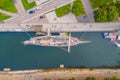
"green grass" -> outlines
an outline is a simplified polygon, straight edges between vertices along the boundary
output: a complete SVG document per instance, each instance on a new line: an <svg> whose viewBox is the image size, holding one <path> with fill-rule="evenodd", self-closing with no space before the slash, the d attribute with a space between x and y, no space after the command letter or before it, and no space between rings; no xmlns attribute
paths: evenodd
<svg viewBox="0 0 120 80"><path fill-rule="evenodd" d="M55 11L57 16L57 17L61 17L71 12L71 8L70 10L71 6L71 4L68 4L66 5L56 9Z"/></svg>
<svg viewBox="0 0 120 80"><path fill-rule="evenodd" d="M0 0L0 9L7 10L5 11L13 12L13 13L17 12L17 10L14 4L13 0Z"/></svg>
<svg viewBox="0 0 120 80"><path fill-rule="evenodd" d="M69 33L67 32L65 32L65 36L69 36Z"/></svg>
<svg viewBox="0 0 120 80"><path fill-rule="evenodd" d="M11 17L3 14L0 14L0 22L9 18Z"/></svg>
<svg viewBox="0 0 120 80"><path fill-rule="evenodd" d="M82 4L81 0L75 0L73 3L72 9L72 13L76 16L79 16L85 13L84 8Z"/></svg>
<svg viewBox="0 0 120 80"><path fill-rule="evenodd" d="M91 3L93 8L95 8L99 7L99 6L113 1L114 0L90 0Z"/></svg>
<svg viewBox="0 0 120 80"><path fill-rule="evenodd" d="M36 3L35 2L29 3L28 4L27 0L22 0L23 5L26 11L27 10L28 10L36 6Z"/></svg>

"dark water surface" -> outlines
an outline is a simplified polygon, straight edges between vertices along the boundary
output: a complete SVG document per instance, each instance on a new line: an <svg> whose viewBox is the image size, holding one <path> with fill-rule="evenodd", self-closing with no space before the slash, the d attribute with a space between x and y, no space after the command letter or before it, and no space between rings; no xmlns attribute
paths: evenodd
<svg viewBox="0 0 120 80"><path fill-rule="evenodd" d="M63 48L47 47L35 46L31 45L27 46L24 46L21 42L29 38L26 34L27 33L0 33L0 70L1 70L6 67L8 67L14 70L34 69L39 68L60 67L59 66L60 64L64 64L66 68L67 67L71 66L72 67L96 67L107 66L111 67L116 66L120 66L120 48L117 47L112 43L102 37L101 33L77 33L71 34L79 38L81 38L92 41L91 42L91 43L86 44L82 44L72 47L71 48L71 53L67 53ZM35 33L30 33L31 36L35 35Z"/></svg>

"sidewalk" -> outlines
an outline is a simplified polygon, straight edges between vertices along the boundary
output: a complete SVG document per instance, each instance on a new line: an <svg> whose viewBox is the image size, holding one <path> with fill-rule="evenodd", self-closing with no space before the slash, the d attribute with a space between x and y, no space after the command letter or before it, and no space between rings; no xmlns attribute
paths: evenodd
<svg viewBox="0 0 120 80"><path fill-rule="evenodd" d="M93 10L91 4L89 0L81 0L83 5L88 18L88 19L90 23L94 23L95 22Z"/></svg>
<svg viewBox="0 0 120 80"><path fill-rule="evenodd" d="M13 13L0 9L0 13L10 16L14 16L18 14Z"/></svg>
<svg viewBox="0 0 120 80"><path fill-rule="evenodd" d="M16 2L14 3L16 7L19 14L21 14L25 13L25 10L22 4L21 0L16 0Z"/></svg>

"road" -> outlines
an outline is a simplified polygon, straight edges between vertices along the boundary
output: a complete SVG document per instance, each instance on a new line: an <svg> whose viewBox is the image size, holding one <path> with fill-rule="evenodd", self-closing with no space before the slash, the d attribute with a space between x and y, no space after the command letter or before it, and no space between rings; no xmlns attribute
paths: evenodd
<svg viewBox="0 0 120 80"><path fill-rule="evenodd" d="M11 20L9 20L5 23L24 23L33 19L40 16L40 15L44 15L44 14L54 10L58 7L62 6L69 3L73 1L74 0L55 0L53 1L48 3L44 5L42 5L40 10L36 10L35 13L31 14L27 13L25 13L21 15L20 15L17 17Z"/></svg>
<svg viewBox="0 0 120 80"><path fill-rule="evenodd" d="M14 3L18 11L18 14L22 14L25 13L25 10L22 4L21 0L15 0L15 3Z"/></svg>
<svg viewBox="0 0 120 80"><path fill-rule="evenodd" d="M96 22L95 21L93 11L91 4L89 0L81 0L83 5L88 18L90 23Z"/></svg>

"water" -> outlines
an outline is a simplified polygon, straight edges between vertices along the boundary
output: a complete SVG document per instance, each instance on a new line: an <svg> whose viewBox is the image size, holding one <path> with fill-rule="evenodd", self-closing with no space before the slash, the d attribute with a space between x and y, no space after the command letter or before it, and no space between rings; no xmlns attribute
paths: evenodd
<svg viewBox="0 0 120 80"><path fill-rule="evenodd" d="M75 33L71 35L74 35L76 37L85 39L91 41L91 43L86 44L82 44L72 47L71 48L71 53L67 53L63 48L47 47L34 46L30 45L28 46L24 46L21 42L29 38L26 34L27 33L0 33L0 70L1 70L6 67L8 67L14 70L34 69L39 68L60 67L59 66L60 64L64 64L66 68L67 67L98 67L105 66L109 67L120 66L120 48L117 47L112 43L105 39L103 39L101 33ZM30 33L31 36L35 35L35 33ZM65 49L67 49L66 47Z"/></svg>

